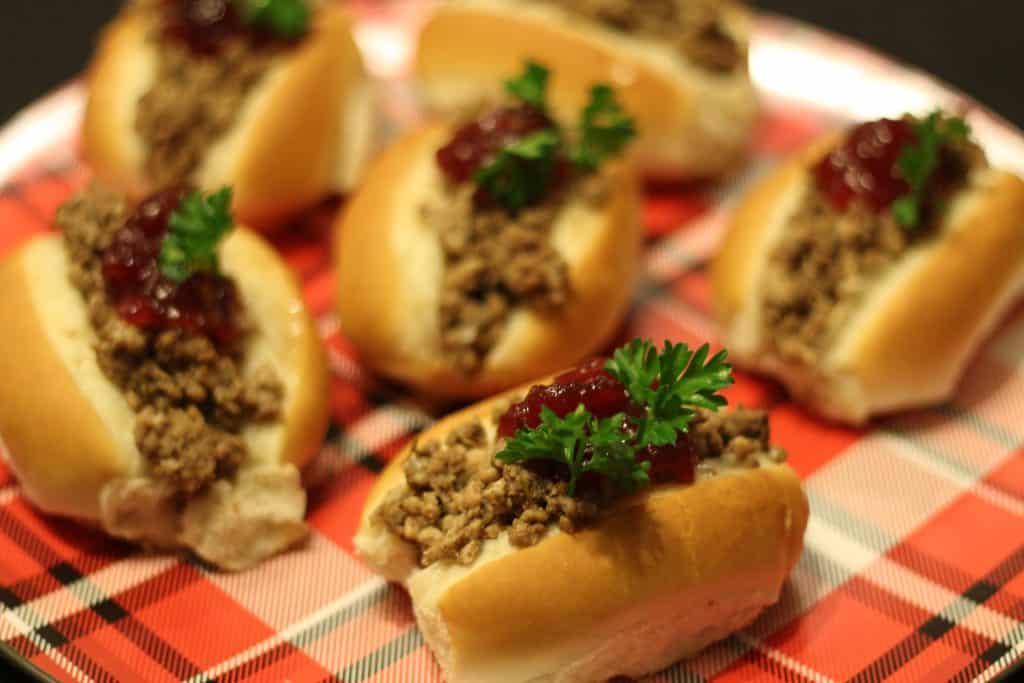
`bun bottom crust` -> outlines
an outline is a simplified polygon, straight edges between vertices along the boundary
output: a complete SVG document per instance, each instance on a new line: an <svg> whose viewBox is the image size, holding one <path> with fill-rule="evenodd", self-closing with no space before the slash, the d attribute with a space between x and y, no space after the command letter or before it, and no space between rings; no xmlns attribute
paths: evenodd
<svg viewBox="0 0 1024 683"><path fill-rule="evenodd" d="M573 535L554 530L538 544L524 549L512 548L504 535L485 543L481 556L469 568L445 562L418 569L413 548L390 534L373 517L385 494L403 481L402 462L409 452L409 447L383 472L367 501L356 542L357 551L373 570L407 587L419 626L450 683L477 681L602 681L617 675L638 676L658 670L751 622L765 607L777 601L784 580L800 555L809 509L797 475L785 464L735 471L688 486L661 486L620 502L585 529ZM507 400L512 393L477 404L440 422L420 437L438 439L464 420L489 419L496 401Z"/></svg>
<svg viewBox="0 0 1024 683"><path fill-rule="evenodd" d="M631 145L631 153L641 171L655 178L672 179L719 176L737 168L747 152L747 144L760 107L745 64L730 74L711 73L683 58L670 45L605 29L594 22L570 15L549 3L500 0L443 3L435 11L421 33L414 71L429 106L440 113L452 113L499 93L500 83L519 71L527 58L543 63L552 70L551 105L559 119L575 122L593 83L610 83L636 121L639 136ZM725 10L730 33L745 43L750 17L740 5L729 5Z"/></svg>
<svg viewBox="0 0 1024 683"><path fill-rule="evenodd" d="M1024 182L1015 175L985 166L970 173L966 186L951 202L938 235L911 246L894 266L875 278L820 355L820 363L814 367L781 356L765 344L759 307L765 261L786 233L786 225L803 193L811 186L809 169L841 139L832 133L812 144L758 184L740 204L711 268L712 290L715 312L736 363L779 379L797 400L828 419L859 426L875 416L950 399L971 357L1014 302L1024 284Z"/></svg>
<svg viewBox="0 0 1024 683"><path fill-rule="evenodd" d="M568 267L569 299L558 311L546 315L522 305L511 310L501 336L476 373L462 374L443 354L440 317L444 259L436 228L422 219L420 207L443 196L445 184L433 158L437 149L447 142L451 128L437 123L404 136L376 160L359 191L349 201L336 227L337 306L342 330L359 350L361 362L376 372L409 385L422 394L446 399L483 397L577 363L607 343L626 314L638 274L641 243L638 190L629 168L623 164L608 164L608 196L597 209L580 200L568 200L550 229L549 240Z"/></svg>
<svg viewBox="0 0 1024 683"><path fill-rule="evenodd" d="M305 497L297 471L318 451L328 420L328 373L324 351L292 275L270 246L253 234L237 228L221 246L221 266L235 279L248 316L258 327L246 350L246 363L256 368L267 362L274 367L286 390L278 423L248 426L241 432L250 456L232 479L221 479L183 508L171 504L164 490L147 475L134 439L135 416L122 392L100 371L94 347L95 339L81 294L68 282L68 261L58 235L36 238L0 263L0 326L5 332L0 338L0 430L11 465L28 500L44 511L99 525L113 535L158 548L187 547L218 566L240 571L304 537Z"/></svg>

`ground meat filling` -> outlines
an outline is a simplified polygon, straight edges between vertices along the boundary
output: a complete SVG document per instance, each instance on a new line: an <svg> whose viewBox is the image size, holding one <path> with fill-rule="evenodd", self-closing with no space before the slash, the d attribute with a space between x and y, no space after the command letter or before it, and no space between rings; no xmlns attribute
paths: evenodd
<svg viewBox="0 0 1024 683"><path fill-rule="evenodd" d="M139 101L134 128L143 140L146 152L144 163L146 173L155 187L165 187L188 180L200 164L208 151L235 122L247 96L266 74L279 49L273 43L257 46L243 36L233 36L226 39L219 51L208 54L196 53L185 43L167 38L162 31L158 3L150 3L147 9L153 20L148 39L157 53L157 71L152 87Z"/></svg>
<svg viewBox="0 0 1024 683"><path fill-rule="evenodd" d="M441 202L424 205L423 220L437 231L444 256L444 267L440 311L442 352L452 366L466 374L478 371L487 355L499 340L510 312L522 305L543 312L555 311L565 304L571 292L567 264L550 242L550 231L564 205L568 193L577 193L588 203L601 204L607 195L607 181L599 173L572 182L565 188L552 193L543 203L512 216L503 210L477 207L473 199L474 188L468 185L453 187Z"/></svg>
<svg viewBox="0 0 1024 683"><path fill-rule="evenodd" d="M837 212L818 191L811 186L787 228L787 238L781 240L769 258L764 276L763 324L768 344L781 355L814 366L827 345L833 331L847 320L855 304L871 284L874 276L896 262L917 235L902 228L889 212L879 213L858 202L845 212Z"/></svg>
<svg viewBox="0 0 1024 683"><path fill-rule="evenodd" d="M909 230L899 225L889 210L877 211L860 201L853 201L845 211L838 211L813 184L809 186L797 210L787 226L787 238L780 241L768 259L764 275L762 328L769 346L782 356L815 367L835 334L848 321L858 303L875 282L880 273L893 266L912 245L934 237L950 198L965 182L970 169L986 163L980 149L972 145L957 151L959 167L955 176L936 189L928 199L924 212L931 217L922 226Z"/></svg>
<svg viewBox="0 0 1024 683"><path fill-rule="evenodd" d="M95 348L100 369L122 391L135 414L135 442L153 477L168 482L185 495L197 493L217 478L231 475L248 453L239 431L248 423L277 420L283 396L283 386L271 367L260 368L244 377L241 369L242 349L219 349L208 339L178 330L145 331L122 320L108 302L102 272L102 254L113 236L126 222L129 210L121 198L92 189L60 207L55 223L63 230L64 245L70 261L70 280L84 298L97 340Z"/></svg>
<svg viewBox="0 0 1024 683"><path fill-rule="evenodd" d="M600 23L613 29L640 36L667 41L676 47L679 53L702 67L715 72L729 72L744 64L746 57L745 49L723 27L724 0L646 0L642 2L627 0L552 0L569 11Z"/></svg>
<svg viewBox="0 0 1024 683"><path fill-rule="evenodd" d="M417 548L421 567L445 560L468 566L478 558L485 542L507 532L510 545L528 548L543 539L556 525L564 533L574 533L596 518L616 497L594 487L581 487L576 496L568 496L566 481L545 475L545 470L504 464L494 458L501 444L479 421L470 421L452 431L445 439L417 443L404 463L405 484L393 490L374 514L392 532ZM697 467L702 476L714 476L722 466L758 467L760 455L779 462L785 454L770 447L767 415L761 411L737 410L726 413L699 412L690 429L695 452L706 461Z"/></svg>

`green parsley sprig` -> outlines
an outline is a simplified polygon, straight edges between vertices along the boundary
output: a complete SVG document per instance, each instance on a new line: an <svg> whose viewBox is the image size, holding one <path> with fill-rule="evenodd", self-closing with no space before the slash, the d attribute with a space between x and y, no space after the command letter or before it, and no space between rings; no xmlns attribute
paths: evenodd
<svg viewBox="0 0 1024 683"><path fill-rule="evenodd" d="M571 158L580 168L590 171L596 170L605 159L618 154L636 133L633 119L623 110L617 101L611 88L605 85L595 85L591 90L591 100L582 113L579 126L580 138L576 146L571 152Z"/></svg>
<svg viewBox="0 0 1024 683"><path fill-rule="evenodd" d="M242 20L247 23L268 30L284 39L296 39L302 37L309 29L311 11L306 0L236 0L241 14Z"/></svg>
<svg viewBox="0 0 1024 683"><path fill-rule="evenodd" d="M726 404L726 399L716 393L732 384L731 366L726 363L727 351L723 349L708 361L709 345L705 344L696 351L690 351L686 344L676 344L666 341L660 354L648 340L634 340L629 344L616 350L605 368L623 383L631 399L645 409L642 416L629 418L637 428L637 443L639 447L668 445L675 442L680 434L686 432L694 414L693 407L715 410Z"/></svg>
<svg viewBox="0 0 1024 683"><path fill-rule="evenodd" d="M542 408L540 425L532 429L522 429L506 441L505 448L495 457L502 462L510 464L539 460L549 460L565 465L569 473L568 494L574 494L580 477L589 472L599 473L626 493L633 493L650 484L648 461L638 461L637 455L649 446L662 446L675 443L681 433L687 432L696 407L715 410L727 401L716 393L732 383L731 368L726 362L727 353L724 349L708 361L709 348L707 344L692 352L686 344L676 344L666 341L661 352L648 340L635 340L615 352L605 369L622 382L631 400L643 409L639 416L626 416L623 412L602 420L594 416L582 404L564 417L560 417L546 406Z"/></svg>
<svg viewBox="0 0 1024 683"><path fill-rule="evenodd" d="M492 199L511 213L515 213L539 200L547 190L555 164L556 150L561 146L561 138L555 129L545 129L521 139L504 148L489 164L479 170L475 176L476 181Z"/></svg>
<svg viewBox="0 0 1024 683"><path fill-rule="evenodd" d="M551 178L551 173L559 156L566 155L580 172L593 172L607 159L620 153L636 132L633 120L622 108L610 86L600 84L592 87L589 102L581 113L577 131L571 143L557 124L511 144L475 173L474 179L478 186L500 206L513 214L543 198ZM527 62L521 75L506 82L504 87L508 93L547 114L547 88L551 71L537 62Z"/></svg>
<svg viewBox="0 0 1024 683"><path fill-rule="evenodd" d="M550 70L544 66L535 62L527 62L521 75L505 82L505 89L510 94L542 111L547 111L546 95L547 87L550 75Z"/></svg>
<svg viewBox="0 0 1024 683"><path fill-rule="evenodd" d="M230 231L234 223L230 210L232 191L230 187L225 187L207 197L197 190L187 195L169 218L168 231L162 242L158 261L161 273L169 280L179 284L198 271L215 272L220 268L216 250L219 243Z"/></svg>
<svg viewBox="0 0 1024 683"><path fill-rule="evenodd" d="M908 229L917 228L922 219L924 199L929 182L939 165L941 151L944 146L953 145L966 141L971 132L968 125L961 117L947 116L940 111L935 111L924 119L918 120L912 124L917 136L917 142L904 148L897 162L897 169L910 186L910 193L896 200L892 206L893 216L899 224Z"/></svg>

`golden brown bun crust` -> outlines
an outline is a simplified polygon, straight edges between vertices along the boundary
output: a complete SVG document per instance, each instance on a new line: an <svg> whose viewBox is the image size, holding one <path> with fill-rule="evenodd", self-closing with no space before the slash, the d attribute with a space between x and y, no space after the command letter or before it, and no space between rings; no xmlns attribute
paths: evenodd
<svg viewBox="0 0 1024 683"><path fill-rule="evenodd" d="M27 496L32 500L45 501L44 509L55 513L98 518L98 493L107 481L124 473L129 466L89 399L84 395L55 349L49 342L31 296L29 279L40 274L26 273L22 257L28 247L23 247L0 263L0 286L5 294L0 299L0 326L4 329L0 369L0 432Z"/></svg>
<svg viewBox="0 0 1024 683"><path fill-rule="evenodd" d="M428 394L444 397L477 397L491 394L573 364L597 350L612 334L626 313L638 273L641 236L638 213L638 189L626 165L611 166L609 199L600 212L563 213L551 235L569 265L570 299L560 312L544 316L522 308L509 319L503 338L487 357L482 371L469 378L456 371L441 357L439 322L421 309L437 308L440 295L441 258L435 233L419 219L418 204L440 190L440 175L433 162L433 153L445 142L451 128L438 123L405 136L376 159L359 191L352 197L339 222L336 256L340 321L344 332L359 350L361 361L377 372L409 384ZM420 249L439 253L428 266L412 262ZM425 303L411 303L414 296Z"/></svg>
<svg viewBox="0 0 1024 683"><path fill-rule="evenodd" d="M234 212L239 221L258 228L272 229L285 217L315 203L331 192L347 189L357 178L370 131L351 127L364 125L371 99L361 57L353 39L350 16L337 5L329 5L317 12L312 34L275 66L247 98L235 125L211 149L191 180L209 190L225 184L234 186ZM82 131L82 154L102 182L136 198L156 190L145 176L143 143L134 130L136 103L155 78L155 51L146 41L146 23L139 11L126 10L104 32L89 70L89 96Z"/></svg>
<svg viewBox="0 0 1024 683"><path fill-rule="evenodd" d="M886 298L884 307L875 314L869 328L861 330L850 368L861 378L868 395L885 393L890 386L913 386L938 368L957 368L952 374L957 377L974 349L985 335L1024 277L1024 181L1010 173L996 173L989 186L980 191L978 203L931 253L926 264L901 286L899 293Z"/></svg>
<svg viewBox="0 0 1024 683"><path fill-rule="evenodd" d="M510 550L466 570L435 565L403 577L400 568L383 566L399 555L381 551L383 530L371 517L389 491L404 481L402 463L411 451L411 444L381 473L366 502L355 546L372 568L409 584L417 614L436 612L446 635L437 637L432 621L420 624L451 680L498 680L495 672L503 671L512 680L588 680L599 672L603 679L615 674L640 675L696 651L685 640L659 653L627 670L588 669L580 661L580 640L584 652L614 649L613 639L629 637L609 632L609 625L629 623L639 628L645 614L669 624L701 621L703 614L657 614L667 604L685 604L690 593L713 601L746 592L775 596L800 555L810 508L796 474L786 465L771 465L725 474L687 486L661 486L624 500L588 528L575 534L554 533L530 548ZM441 439L456 425L471 419L490 420L496 403L517 397L524 387L474 405L433 425L418 438L424 440ZM513 662L553 662L558 669L539 670L526 677ZM439 597L417 582L417 572L433 572L431 579L443 585ZM692 640L697 649L707 643L698 636ZM568 668L553 678L553 670ZM406 544L391 537L392 544Z"/></svg>
<svg viewBox="0 0 1024 683"><path fill-rule="evenodd" d="M498 83L521 71L524 60L536 60L552 69L549 102L559 119L576 121L594 83L612 84L625 107L635 117L640 137L632 148L644 170L660 175L715 175L732 168L742 156L759 107L745 67L730 75L707 74L693 65L687 65L668 47L649 40L622 35L584 19L565 15L557 9L536 2L442 2L421 32L414 70L432 107L445 111L464 104L474 86L479 93L490 93ZM739 39L745 43L749 16L738 4L729 7Z"/></svg>
<svg viewBox="0 0 1024 683"><path fill-rule="evenodd" d="M910 249L899 265L877 280L824 353L821 367L810 368L778 357L763 347L758 322L762 266L778 240L785 237L791 199L811 182L809 170L841 137L832 133L808 147L756 186L740 205L712 266L712 285L715 310L737 362L767 372L783 381L796 398L828 418L858 424L878 414L948 399L971 356L1014 299L1024 279L1024 181L1010 173L984 168L972 173L967 186L956 198L940 236Z"/></svg>
<svg viewBox="0 0 1024 683"><path fill-rule="evenodd" d="M50 286L71 288L66 273L26 268L28 261L41 251L64 250L56 234L30 240L0 263L0 284L6 293L0 299L0 327L6 331L0 338L0 432L27 498L47 512L91 520L98 520L100 491L111 479L136 475L141 468L140 457L133 444L134 418L127 406L103 406L106 415L116 415L115 426L104 420L95 402L115 396L123 404L119 391L101 375L90 347L80 349L90 368L70 368L52 341L55 330L46 331L33 291L44 277L50 280ZM282 378L289 387L283 408L280 445L269 459L302 467L317 451L328 421L327 367L324 353L293 276L269 245L252 233L237 228L222 247L223 270L233 275L245 268L247 275L235 277L246 305L261 300L261 311L247 307L261 329L259 347L262 353L287 354L281 361L288 376ZM71 322L65 332L80 348L92 344L88 335ZM100 378L100 391L84 392L81 377ZM267 310L276 310L279 319L272 321L259 317ZM84 304L77 294L71 297L84 312ZM55 263L67 263L59 253Z"/></svg>

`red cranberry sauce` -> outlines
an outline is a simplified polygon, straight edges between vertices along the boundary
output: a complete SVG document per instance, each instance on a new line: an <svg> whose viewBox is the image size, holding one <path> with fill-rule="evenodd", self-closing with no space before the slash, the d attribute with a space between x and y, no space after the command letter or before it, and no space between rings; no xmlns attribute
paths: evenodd
<svg viewBox="0 0 1024 683"><path fill-rule="evenodd" d="M225 40L235 37L248 37L254 44L262 45L283 40L274 34L243 22L234 0L163 0L164 20L163 35L186 44L194 53L202 55L212 55L218 53Z"/></svg>
<svg viewBox="0 0 1024 683"><path fill-rule="evenodd" d="M853 200L859 199L876 211L886 210L896 199L910 192L910 186L899 174L897 163L904 147L917 141L917 136L909 121L883 119L862 124L853 129L842 144L814 167L814 174L818 188L826 197L834 208L840 211L845 211Z"/></svg>
<svg viewBox="0 0 1024 683"><path fill-rule="evenodd" d="M102 272L109 301L125 321L146 330L183 329L195 334L206 336L216 343L224 345L234 343L240 336L239 316L240 300L234 282L218 273L197 272L178 285L162 276L158 263L162 241L167 231L170 216L188 192L179 188L158 193L142 201L117 233L102 255Z"/></svg>
<svg viewBox="0 0 1024 683"><path fill-rule="evenodd" d="M631 402L622 383L604 369L606 358L595 358L555 378L553 384L533 386L523 401L512 405L499 421L498 435L507 438L513 436L518 430L534 428L539 425L542 407L547 407L559 416L565 416L582 404L594 415L600 418L610 417L618 413L635 414L642 408ZM649 446L638 457L651 463L650 477L653 481L691 483L695 477L696 457L684 433L674 444L660 447Z"/></svg>
<svg viewBox="0 0 1024 683"><path fill-rule="evenodd" d="M457 130L451 141L437 152L436 159L442 171L450 181L457 184L470 180L476 172L494 158L502 148L533 133L552 127L553 123L545 113L528 104L500 108L464 125Z"/></svg>

